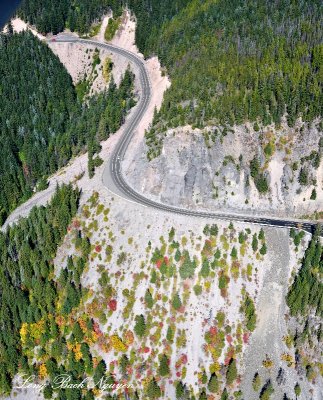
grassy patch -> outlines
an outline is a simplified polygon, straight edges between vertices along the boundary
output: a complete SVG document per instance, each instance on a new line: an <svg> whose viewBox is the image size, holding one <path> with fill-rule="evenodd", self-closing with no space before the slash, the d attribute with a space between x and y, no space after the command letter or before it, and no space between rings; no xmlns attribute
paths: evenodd
<svg viewBox="0 0 323 400"><path fill-rule="evenodd" d="M82 102L84 98L88 93L90 88L90 84L88 80L87 79L83 79L83 80L77 83L75 87L78 99Z"/></svg>
<svg viewBox="0 0 323 400"><path fill-rule="evenodd" d="M101 21L100 23L93 25L90 30L89 35L90 37L94 37L94 36L98 35L99 32L102 25Z"/></svg>
<svg viewBox="0 0 323 400"><path fill-rule="evenodd" d="M113 67L113 63L111 59L108 57L104 60L103 69L103 76L106 82L108 82L109 81L111 72Z"/></svg>
<svg viewBox="0 0 323 400"><path fill-rule="evenodd" d="M110 20L109 18L108 24L105 31L105 35L104 36L106 41L108 41L112 40L115 34L119 27L121 22L121 18L120 17L116 19L111 18Z"/></svg>
<svg viewBox="0 0 323 400"><path fill-rule="evenodd" d="M94 54L93 53L92 69L94 70L96 66L100 64L101 60L100 59L100 53L98 49L96 47Z"/></svg>

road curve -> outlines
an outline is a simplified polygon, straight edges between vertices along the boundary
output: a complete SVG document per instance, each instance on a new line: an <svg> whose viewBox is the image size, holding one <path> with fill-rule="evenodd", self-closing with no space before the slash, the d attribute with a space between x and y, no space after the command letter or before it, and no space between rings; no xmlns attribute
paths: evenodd
<svg viewBox="0 0 323 400"><path fill-rule="evenodd" d="M272 226L282 228L300 228L312 234L318 224L314 221L306 221L294 219L284 219L272 217L248 216L250 215L234 214L186 209L170 205L152 200L139 193L127 183L122 174L122 161L133 136L137 126L146 111L150 101L151 93L150 83L146 69L142 59L133 53L117 46L88 39L82 39L62 35L56 38L56 42L71 42L82 43L105 49L123 56L127 58L131 63L135 64L139 71L139 80L141 87L141 95L131 118L127 120L123 135L117 144L109 161L106 165L102 177L102 182L110 191L126 199L142 205L148 207L167 212L202 218L215 219L220 219L267 226Z"/></svg>

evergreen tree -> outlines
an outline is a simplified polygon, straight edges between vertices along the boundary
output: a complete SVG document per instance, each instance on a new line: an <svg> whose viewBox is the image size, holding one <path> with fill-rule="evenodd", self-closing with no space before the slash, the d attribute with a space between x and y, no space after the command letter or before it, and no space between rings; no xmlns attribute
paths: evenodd
<svg viewBox="0 0 323 400"><path fill-rule="evenodd" d="M156 283L157 279L157 274L155 270L152 270L151 274L151 278L150 282L152 283Z"/></svg>
<svg viewBox="0 0 323 400"><path fill-rule="evenodd" d="M147 289L145 293L145 302L148 308L152 308L153 306L153 299L151 293L149 289Z"/></svg>
<svg viewBox="0 0 323 400"><path fill-rule="evenodd" d="M265 255L267 252L267 248L265 243L264 243L259 251L259 252L261 255Z"/></svg>
<svg viewBox="0 0 323 400"><path fill-rule="evenodd" d="M107 370L106 365L104 361L105 360L101 360L98 364L94 372L93 379L94 383L97 384L99 383L101 379L105 376Z"/></svg>
<svg viewBox="0 0 323 400"><path fill-rule="evenodd" d="M74 190L71 184L57 188L49 204L45 207L34 207L27 218L22 219L16 224L10 227L4 232L0 232L0 248L2 271L0 275L0 315L2 326L0 337L0 345L2 356L0 364L0 393L10 393L11 379L18 371L18 364L23 371L31 375L39 373L29 366L26 358L21 355L20 331L23 323L36 324L42 319L44 321L38 345L41 346L38 351L39 357L45 357L45 345L54 337L56 338L59 333L53 314L56 310L53 302L59 297L58 293L61 289L60 285L53 281L54 271L52 260L52 249L58 247L66 233L66 228L70 223L76 209L72 204L77 204L80 194L78 190ZM55 375L58 369L56 358L60 359L65 350L61 339L51 344L51 357L47 358L46 363L47 372L51 376ZM48 226L52 233L52 242L44 241L43 226ZM65 219L57 218L62 204L67 205ZM73 358L67 357L69 362L77 372L82 369ZM46 396L50 395L51 387L45 389ZM27 346L34 342L27 337ZM46 273L42 272L46 268ZM46 280L42 277L46 275Z"/></svg>
<svg viewBox="0 0 323 400"><path fill-rule="evenodd" d="M202 264L201 273L201 274L203 278L207 278L209 276L210 270L209 263L207 259L205 259Z"/></svg>
<svg viewBox="0 0 323 400"><path fill-rule="evenodd" d="M252 244L252 248L255 253L258 249L258 242L257 235L255 234L253 235Z"/></svg>
<svg viewBox="0 0 323 400"><path fill-rule="evenodd" d="M317 195L315 187L312 191L310 198L312 200L316 200Z"/></svg>
<svg viewBox="0 0 323 400"><path fill-rule="evenodd" d="M73 326L73 334L77 342L81 342L84 337L84 334L80 327L79 323L77 322L75 322Z"/></svg>
<svg viewBox="0 0 323 400"><path fill-rule="evenodd" d="M123 354L121 357L120 362L120 368L123 375L125 375L127 370L127 367L130 365L129 360L127 356L128 355Z"/></svg>
<svg viewBox="0 0 323 400"><path fill-rule="evenodd" d="M210 378L210 379L208 383L208 390L212 393L217 393L217 392L219 389L219 384L217 376L213 373Z"/></svg>
<svg viewBox="0 0 323 400"><path fill-rule="evenodd" d="M236 250L235 245L232 249L231 253L231 257L234 259L238 258L237 257L237 248Z"/></svg>
<svg viewBox="0 0 323 400"><path fill-rule="evenodd" d="M204 390L200 393L199 400L207 400L207 396L205 391Z"/></svg>
<svg viewBox="0 0 323 400"><path fill-rule="evenodd" d="M229 363L226 374L227 384L230 385L236 380L237 376L237 370L236 363L235 359L232 358Z"/></svg>
<svg viewBox="0 0 323 400"><path fill-rule="evenodd" d="M254 375L254 377L252 382L252 386L254 391L258 392L261 386L261 378L258 372Z"/></svg>
<svg viewBox="0 0 323 400"><path fill-rule="evenodd" d="M266 383L261 391L259 398L261 400L269 400L274 392L273 386L270 380L266 382Z"/></svg>
<svg viewBox="0 0 323 400"><path fill-rule="evenodd" d="M177 381L176 388L176 399L183 399L183 397L185 394L185 385L181 382L183 381L179 381L178 383Z"/></svg>
<svg viewBox="0 0 323 400"><path fill-rule="evenodd" d="M174 258L177 263L179 261L181 257L181 253L179 249L177 247Z"/></svg>
<svg viewBox="0 0 323 400"><path fill-rule="evenodd" d="M177 292L173 297L172 302L172 306L173 306L175 310L179 310L181 308L182 304L181 300Z"/></svg>
<svg viewBox="0 0 323 400"><path fill-rule="evenodd" d="M142 315L137 315L135 319L136 322L134 328L135 333L140 337L142 337L145 335L146 329L146 325L144 316L141 314Z"/></svg>
<svg viewBox="0 0 323 400"><path fill-rule="evenodd" d="M220 400L229 400L229 395L226 388L225 387L222 393L221 398Z"/></svg>
<svg viewBox="0 0 323 400"><path fill-rule="evenodd" d="M186 251L183 253L184 259L179 269L179 272L182 279L191 278L194 276L196 265L195 261L190 259L190 256L188 252Z"/></svg>
<svg viewBox="0 0 323 400"><path fill-rule="evenodd" d="M52 399L53 391L52 387L50 386L52 385L46 385L43 391L43 395L45 399Z"/></svg>
<svg viewBox="0 0 323 400"><path fill-rule="evenodd" d="M169 326L167 330L166 337L166 338L169 342L173 342L174 336L174 332L171 326Z"/></svg>
<svg viewBox="0 0 323 400"><path fill-rule="evenodd" d="M297 383L294 388L294 391L297 399L300 395L301 393L301 388L299 384Z"/></svg>
<svg viewBox="0 0 323 400"><path fill-rule="evenodd" d="M161 360L160 358L159 371L160 376L165 376L169 375L170 371L169 366L169 361L166 355L162 355Z"/></svg>
<svg viewBox="0 0 323 400"><path fill-rule="evenodd" d="M149 399L156 399L160 398L161 394L161 392L160 388L157 383L155 379L153 377L153 379L149 381L147 389L147 395Z"/></svg>

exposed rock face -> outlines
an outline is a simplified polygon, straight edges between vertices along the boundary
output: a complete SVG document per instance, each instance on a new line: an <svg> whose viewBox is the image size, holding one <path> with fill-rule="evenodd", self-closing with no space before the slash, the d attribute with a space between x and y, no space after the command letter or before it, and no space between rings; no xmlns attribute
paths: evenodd
<svg viewBox="0 0 323 400"><path fill-rule="evenodd" d="M242 211L282 215L299 216L323 210L323 176L322 149L323 136L318 123L306 126L300 122L293 130L285 124L277 131L273 126L264 128L256 133L250 125L237 127L224 136L218 127L210 127L203 130L193 129L188 126L169 130L163 142L162 154L149 163L146 158L146 145L141 143L125 163L125 174L130 184L149 197L173 205L194 208L227 211ZM260 194L255 185L254 179L250 174L250 161L256 157L259 161L259 171L267 180L268 192ZM299 178L301 169L306 170L307 182L300 185ZM316 199L310 199L312 194L314 188L316 192ZM311 159L304 159L312 154Z"/></svg>

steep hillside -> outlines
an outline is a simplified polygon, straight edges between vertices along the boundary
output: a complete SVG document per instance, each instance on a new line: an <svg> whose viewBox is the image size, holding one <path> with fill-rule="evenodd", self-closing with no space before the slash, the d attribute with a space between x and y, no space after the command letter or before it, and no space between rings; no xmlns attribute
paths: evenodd
<svg viewBox="0 0 323 400"><path fill-rule="evenodd" d="M70 215L57 206L58 198L64 205L75 196L70 189L62 191L47 209L34 210L30 217L0 237L0 246L10 239L9 251L2 251L4 265L10 276L9 292L4 291L5 305L10 299L10 290L22 286L30 298L22 297L18 303L23 312L16 318L14 305L9 303L9 320L1 338L5 356L2 371L10 371L0 380L2 393L7 393L15 372L37 375L36 384L44 384L45 398L51 398L53 392L66 399L93 399L102 396L112 399L122 398L127 391L133 399L205 399L212 396L225 399L234 394L235 398L264 399L262 392L274 392L273 398L293 397L295 383L299 382L302 393L301 400L320 397L319 376L302 381L295 368L284 316L286 309L284 298L292 268L297 269L297 262L308 242L308 236L301 235L292 241L286 230L247 228L243 225L194 219L190 221L184 216L163 215L116 198L102 189L97 192L83 191L79 211L75 214L75 202L70 205ZM57 217L59 224L54 232L55 240L61 243L55 253L52 240L41 241L52 233L52 216L61 209ZM66 373L69 383L81 384L73 389L55 386L55 376ZM27 389L16 389L20 381L15 377L12 396L35 398ZM35 256L46 262L33 264L33 275L25 274ZM30 244L22 244L19 238L26 234L26 228L32 238ZM14 351L17 363L10 360L10 351ZM15 336L5 335L12 328ZM38 251L30 249L36 242ZM312 363L312 356L307 358L308 364Z"/></svg>
<svg viewBox="0 0 323 400"><path fill-rule="evenodd" d="M320 77L322 65L322 31L320 27L322 9L319 1L299 2L277 2L256 0L247 2L237 0L229 4L224 1L203 1L193 0L170 21L165 23L158 35L152 31L148 51L157 53L161 61L166 67L172 81L172 86L166 95L162 109L155 119L154 136L158 138L158 132L170 127L189 124L200 127L216 122L222 125L239 125L247 120L260 123L265 126L273 122L278 124L286 113L289 126L294 126L296 119L301 116L304 121L311 121L321 114L322 94L320 87Z"/></svg>
<svg viewBox="0 0 323 400"><path fill-rule="evenodd" d="M32 373L28 365L28 360L21 351L20 334L23 323L31 323L35 328L44 315L53 313L55 299L58 295L58 288L49 276L53 274L52 258L55 254L57 246L61 243L71 219L77 211L80 193L69 185L58 188L50 204L46 207L34 208L29 217L0 235L1 263L0 286L0 309L1 323L0 346L1 350L0 371L0 394L10 392L12 378L22 366L26 372ZM78 303L80 294L78 286L69 281L66 297L66 305L67 309Z"/></svg>
<svg viewBox="0 0 323 400"><path fill-rule="evenodd" d="M52 46L73 75L74 87L69 79L74 107L66 117L66 129L57 131L42 148L44 159L61 155L75 155L87 145L90 163L86 174L87 155L81 155L51 177L49 187L27 202L11 221L17 224L0 233L0 309L2 328L0 335L0 395L20 399L56 398L65 400L169 399L188 400L243 399L254 400L283 399L318 400L322 398L322 367L319 363L321 331L322 298L321 293L322 248L319 237L299 231L198 218L164 212L129 201L112 193L102 182L103 160L108 160L126 127L122 127L116 135L109 137L124 121L127 112L134 103L133 92L138 86L130 69L106 52L87 46L64 44L52 42ZM144 61L152 84L152 100L127 153L123 167L134 186L163 201L190 207L227 208L297 214L309 204L320 205L322 173L320 121L312 115L306 122L283 117L281 121L233 122L213 118L187 125L201 103L197 96L190 104L190 110L177 126L164 109L157 111L168 80L160 76L158 59ZM165 3L136 2L138 21L137 38L146 54L158 46L154 33L172 26L184 29L170 49L176 46L197 15L196 36L190 39L198 41L201 12L205 12L211 22L223 12L222 24L228 12L221 1L181 2ZM114 43L132 48L133 20L121 21ZM147 138L156 151L147 159L144 132L156 106L154 125ZM75 182L57 189L50 204L29 210L33 204L42 204L51 197L58 182ZM121 67L119 87L112 80L111 62ZM110 83L108 91L91 96L105 76ZM16 373L30 375L34 387L21 387L25 378ZM40 104L42 91L36 86L33 95ZM74 69L67 57L75 57L81 65ZM228 99L233 94L223 86L220 93ZM50 11L50 18L54 18L54 7L47 6ZM144 35L143 25L147 30L150 23L151 33ZM285 3L280 3L283 12L287 12ZM51 53L61 71L66 72ZM17 215L30 215L17 221ZM63 374L64 383L56 383ZM218 12L207 13L214 6ZM179 16L188 24L182 26ZM33 120L28 120L34 133ZM13 131L19 133L19 123ZM145 95L138 89L138 97ZM245 10L235 12L241 16Z"/></svg>
<svg viewBox="0 0 323 400"><path fill-rule="evenodd" d="M149 162L146 157L147 146L142 142L135 154L129 154L125 166L125 173L129 183L153 199L183 207L253 213L265 213L283 216L311 216L315 218L322 218L323 205L323 162L322 158L323 148L323 136L320 124L304 124L300 122L292 129L285 121L278 129L273 125L255 131L251 123L224 130L221 125L211 126L201 129L186 126L168 130L164 135L161 154Z"/></svg>
<svg viewBox="0 0 323 400"><path fill-rule="evenodd" d="M322 351L321 347L323 330L322 320L323 312L323 284L320 278L323 273L323 261L322 242L319 236L319 231L321 226L313 236L302 260L300 269L295 275L287 296L287 303L290 309L289 324L289 334L285 339L290 348L295 359L295 367L299 375L307 378L308 381L313 382L320 383L322 375ZM297 245L299 241L299 233L291 230L291 237Z"/></svg>
<svg viewBox="0 0 323 400"><path fill-rule="evenodd" d="M138 44L145 54L157 53L171 80L171 86L165 94L161 109L156 113L151 127L146 133L146 141L127 164L125 171L132 184L147 195L176 205L241 211L274 213L278 215L294 215L321 216L323 196L322 156L323 138L321 118L322 92L320 77L322 73L322 31L320 24L322 10L318 1L300 2L278 2L260 1L242 2L206 1L191 1L181 7L173 18L160 11L161 25L155 17L151 30L141 21L145 12L137 7L138 20L137 31ZM150 20L157 9L152 1ZM148 163L142 155L147 154Z"/></svg>
<svg viewBox="0 0 323 400"><path fill-rule="evenodd" d="M31 34L23 32L23 34L0 37L0 68L1 82L0 101L1 105L0 122L1 131L0 138L1 149L0 166L0 181L1 185L0 200L0 224L10 210L14 209L18 203L29 197L37 180L51 171L67 157L62 151L59 155L52 152L51 156L44 158L49 141L55 142L58 134L66 131L68 121L73 113L76 97L74 88L70 77L59 61L48 48Z"/></svg>
<svg viewBox="0 0 323 400"><path fill-rule="evenodd" d="M88 75L74 88L71 78L64 67L48 47L31 33L24 32L19 34L6 34L0 36L0 73L3 78L0 85L0 103L1 107L0 122L1 131L0 136L0 183L2 189L0 193L0 225L5 220L9 213L28 198L36 190L46 187L46 177L67 163L71 157L88 148L95 154L100 148L99 143L117 130L123 122L128 110L134 105L133 96L133 75L128 69L120 79L118 87L108 75L100 94L89 95L92 84L98 74L97 66L105 67L101 63L99 51L94 49L87 54L87 60L90 65Z"/></svg>
<svg viewBox="0 0 323 400"><path fill-rule="evenodd" d="M24 20L36 26L38 31L45 34L51 32L56 34L68 28L72 31L76 31L80 33L87 33L91 26L91 24L97 20L112 7L117 12L121 12L121 4L120 0L80 0L76 1L68 0L47 0L39 2L38 0L23 0L17 14Z"/></svg>
<svg viewBox="0 0 323 400"><path fill-rule="evenodd" d="M254 212L259 211L279 214L320 216L323 193L322 158L322 130L321 117L323 100L320 82L322 71L322 30L320 24L322 9L319 1L272 2L255 0L247 2L237 0L233 2L193 0L189 1L161 2L148 0L141 2L129 1L128 6L137 18L136 43L145 56L157 54L172 84L165 94L160 111L155 112L153 123L146 133L146 142L132 158L130 168L126 168L129 181L146 194L174 204ZM119 15L122 2L110 2L115 17ZM183 158L183 143L191 157ZM143 160L142 154L146 154L149 164ZM187 138L182 132L190 132Z"/></svg>

